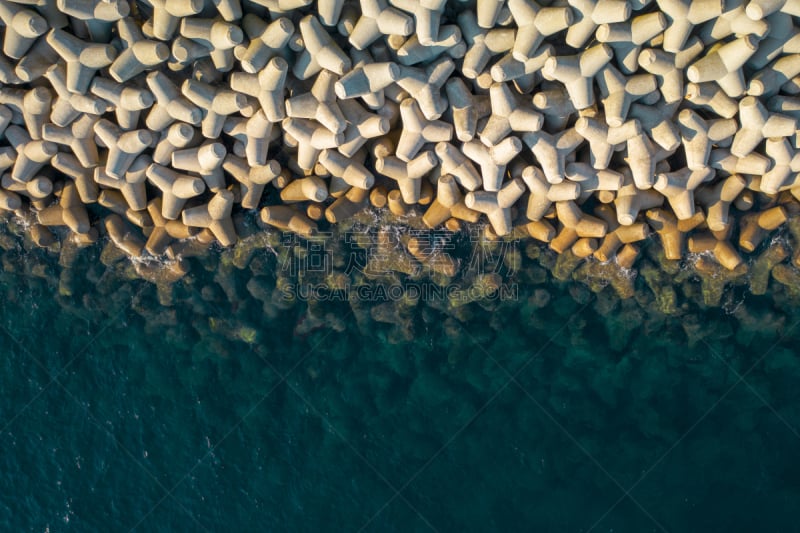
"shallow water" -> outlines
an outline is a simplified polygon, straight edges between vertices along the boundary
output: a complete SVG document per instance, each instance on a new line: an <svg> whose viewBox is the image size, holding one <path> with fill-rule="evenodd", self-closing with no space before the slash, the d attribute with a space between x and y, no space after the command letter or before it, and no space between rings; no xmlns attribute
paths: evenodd
<svg viewBox="0 0 800 533"><path fill-rule="evenodd" d="M203 259L174 290L172 306L146 281L123 281L95 272L85 258L86 279L71 280L71 295L60 295L55 259L21 249L5 253L0 310L2 365L0 372L0 529L10 531L633 531L798 531L800 414L799 308L774 281L765 297L728 289L719 308L685 303L682 311L672 316L656 312L643 281L637 280L637 297L619 301L608 287L596 295L580 284L510 275L518 291L504 299L468 304L456 319L437 309L440 304L300 301L279 305L253 297L252 277L272 288L281 274L275 254L264 248L255 255L261 266L238 269Z"/></svg>

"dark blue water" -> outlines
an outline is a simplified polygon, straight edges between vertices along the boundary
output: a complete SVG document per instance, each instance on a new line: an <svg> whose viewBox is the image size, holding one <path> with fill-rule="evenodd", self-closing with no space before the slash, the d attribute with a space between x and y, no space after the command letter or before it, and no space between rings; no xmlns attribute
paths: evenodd
<svg viewBox="0 0 800 533"><path fill-rule="evenodd" d="M672 315L658 313L654 293L639 275L635 297L621 300L609 285L596 294L580 282L556 283L539 261L523 257L523 270L507 278L519 284L515 297L471 303L449 311L439 302L283 301L275 297L276 279L292 279L279 271L274 254L263 248L241 269L230 266L231 254L192 260L191 273L168 290L133 277L129 260L101 265L98 250L86 251L72 269L69 284L54 256L17 246L2 253L0 418L0 529L7 531L576 531L797 531L800 502L800 368L797 300L773 280L767 295L754 296L741 287L727 288L718 306L704 306L699 278L672 276L678 307Z"/></svg>

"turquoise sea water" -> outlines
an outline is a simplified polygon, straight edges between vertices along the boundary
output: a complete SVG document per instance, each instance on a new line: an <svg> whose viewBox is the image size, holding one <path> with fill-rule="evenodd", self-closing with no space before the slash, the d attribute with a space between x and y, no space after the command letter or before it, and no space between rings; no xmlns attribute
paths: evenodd
<svg viewBox="0 0 800 533"><path fill-rule="evenodd" d="M566 531L799 531L800 498L800 363L798 351L800 308L774 280L765 297L730 288L717 308L690 303L688 281L679 292L680 312L665 316L653 310L653 295L639 278L637 297L620 301L608 287L595 295L582 284L511 275L519 291L508 299L468 304L456 318L436 309L440 305L298 301L290 304L255 297L254 277L265 287L274 287L278 267L273 254L261 249L247 268L237 269L209 259L197 260L166 303L153 284L116 278L96 265L98 251L85 251L70 295L59 295L57 259L20 247L4 253L0 307L0 447L0 529L7 531Z"/></svg>

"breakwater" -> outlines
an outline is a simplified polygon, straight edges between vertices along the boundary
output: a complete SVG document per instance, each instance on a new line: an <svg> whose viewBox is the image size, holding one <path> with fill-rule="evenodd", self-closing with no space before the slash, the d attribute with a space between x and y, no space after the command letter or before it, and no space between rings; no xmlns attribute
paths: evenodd
<svg viewBox="0 0 800 533"><path fill-rule="evenodd" d="M741 275L764 241L796 214L797 76L800 72L791 2L684 5L679 2L556 3L540 7L523 2L349 4L187 3L180 8L154 3L108 2L97 7L66 1L47 7L4 2L5 39L0 100L4 141L0 208L28 220L33 241L44 247L65 239L85 244L106 236L130 258L165 257L177 262L194 241L232 246L245 237L233 221L238 214L257 209L259 224L309 237L372 206L399 216L419 214L425 227L453 232L488 219L487 238L525 235L558 253L633 268L649 235L655 232L669 261L701 253L707 262ZM424 264L427 251L414 242L407 250ZM796 274L792 267L780 266L781 278Z"/></svg>

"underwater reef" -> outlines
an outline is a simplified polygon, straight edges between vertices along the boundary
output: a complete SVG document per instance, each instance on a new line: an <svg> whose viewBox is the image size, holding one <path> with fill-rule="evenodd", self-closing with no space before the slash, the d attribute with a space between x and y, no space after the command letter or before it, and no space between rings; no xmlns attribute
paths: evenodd
<svg viewBox="0 0 800 533"><path fill-rule="evenodd" d="M560 324L581 306L589 306L609 321L609 343L623 347L631 335L643 328L654 331L668 322L680 325L678 334L692 345L718 333L697 317L717 309L741 323L740 336L781 330L800 302L800 271L790 261L799 236L780 233L759 248L752 258L732 271L716 262L710 252L695 253L682 260L668 259L658 240L647 238L634 270L567 250L560 254L527 238L486 238L486 228L456 233L426 229L417 218L398 217L385 210L366 211L307 240L289 232L261 228L255 220L235 217L239 241L228 249L190 238L182 243L180 260L132 259L110 239L89 245L72 238L54 242L44 249L32 240L30 227L8 214L0 232L3 289L10 303L37 293L55 300L68 316L113 316L130 305L155 328L167 327L179 330L199 324L221 337L255 346L262 342L260 321L295 315L294 333L301 336L316 330L343 330L350 314L364 335L382 334L388 343L407 343L427 327L426 320L445 324L444 333L458 338L464 326L485 315L490 326L503 332L502 312L525 313L530 323L553 320ZM223 344L217 344L222 353L229 353ZM562 309L552 317L547 310Z"/></svg>

